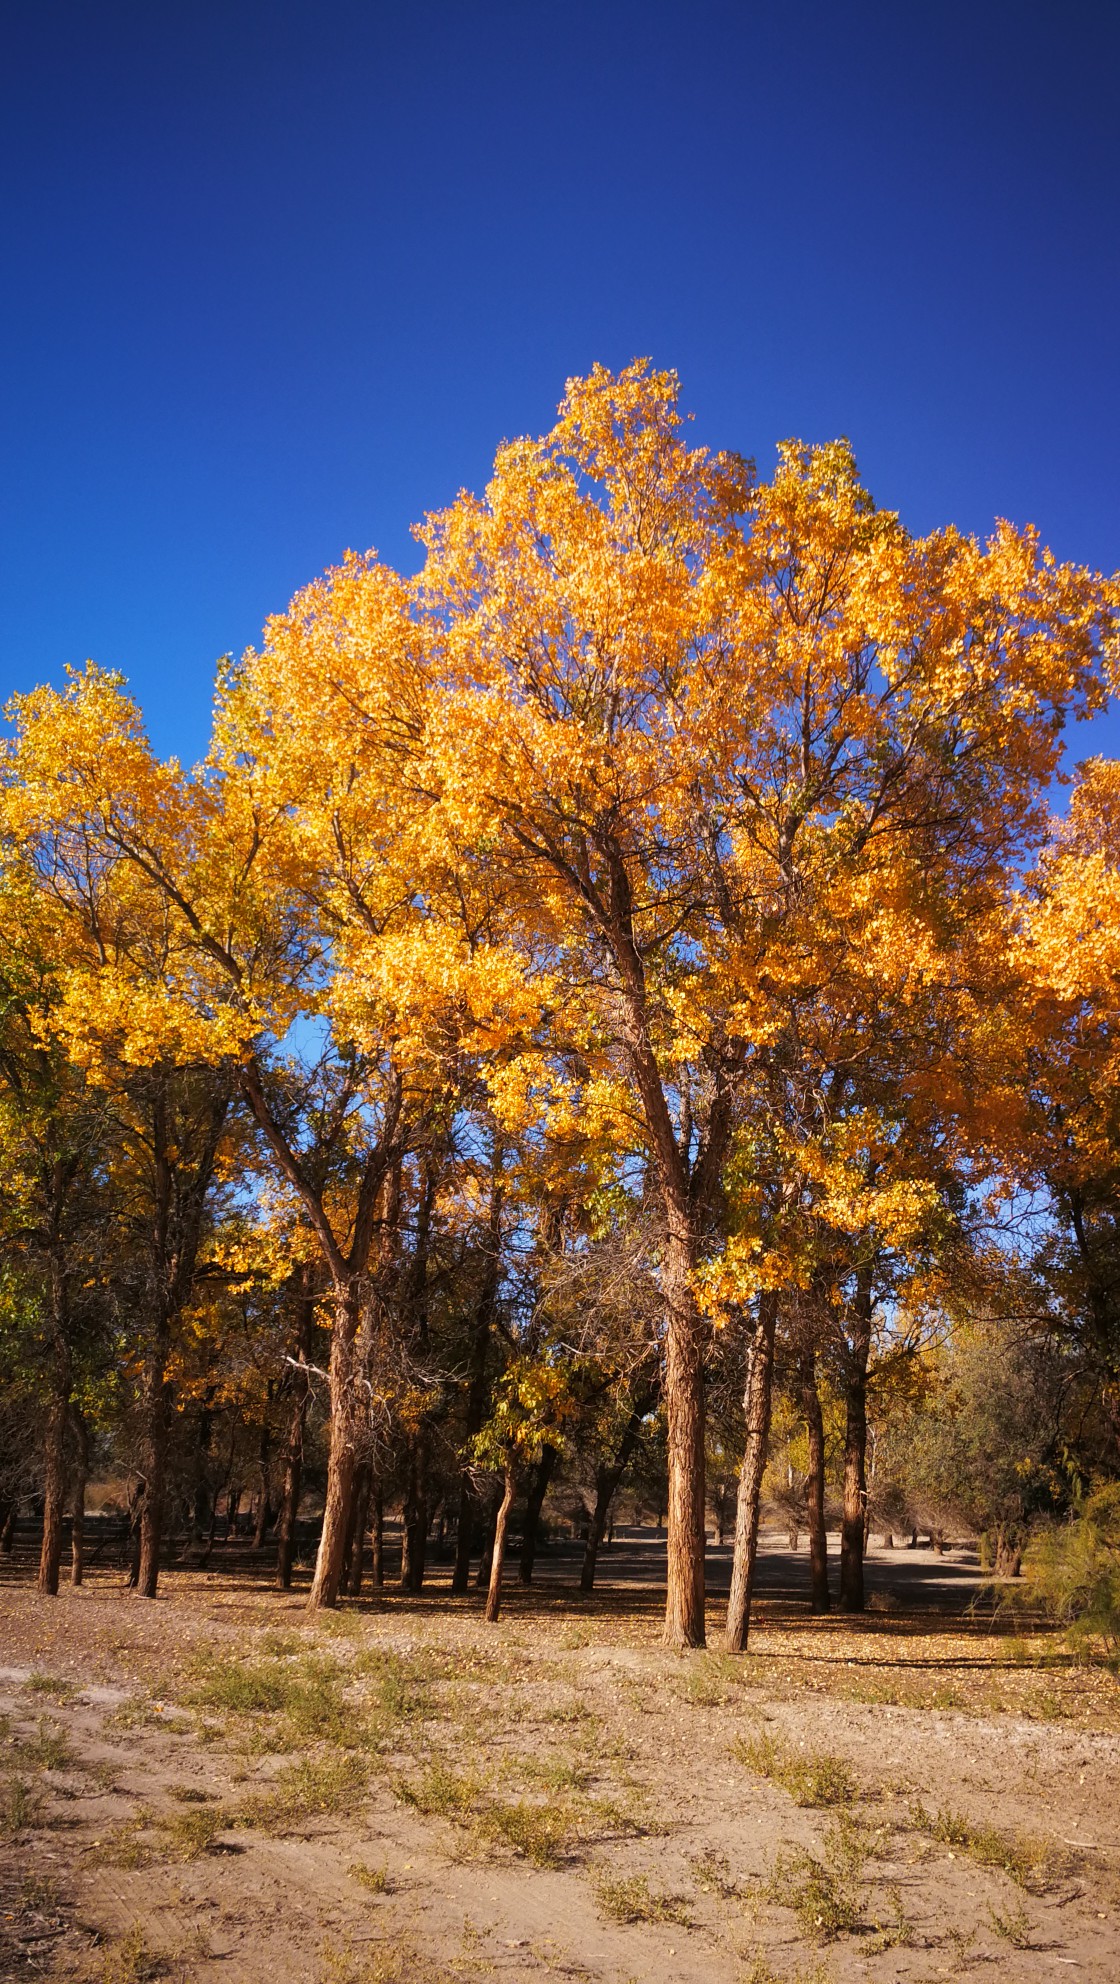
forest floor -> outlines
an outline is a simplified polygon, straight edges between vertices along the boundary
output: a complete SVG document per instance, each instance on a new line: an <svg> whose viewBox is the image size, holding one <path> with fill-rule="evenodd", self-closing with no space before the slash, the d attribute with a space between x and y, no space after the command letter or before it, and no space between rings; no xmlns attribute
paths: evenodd
<svg viewBox="0 0 1120 1984"><path fill-rule="evenodd" d="M1120 1973L1120 1685L1109 1673L1071 1666L1054 1636L1015 1637L964 1607L976 1584L966 1566L916 1553L895 1571L886 1610L814 1620L769 1576L746 1658L662 1650L654 1584L606 1565L602 1590L582 1601L556 1566L528 1592L514 1586L500 1624L486 1627L477 1597L451 1602L444 1571L420 1599L388 1591L314 1618L244 1557L225 1570L170 1573L155 1603L125 1595L119 1572L95 1569L83 1589L40 1600L17 1564L0 1587L0 1977L136 1984L473 1984L473 1979L838 1984L955 1978L1025 1984L1075 1967L1086 1984L1114 1984Z"/></svg>

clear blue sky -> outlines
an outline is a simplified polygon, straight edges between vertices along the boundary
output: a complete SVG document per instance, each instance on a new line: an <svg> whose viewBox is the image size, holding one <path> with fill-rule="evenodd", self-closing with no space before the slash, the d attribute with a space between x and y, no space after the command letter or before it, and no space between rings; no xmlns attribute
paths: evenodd
<svg viewBox="0 0 1120 1984"><path fill-rule="evenodd" d="M678 5L675 0L130 0L4 0L0 101L3 435L0 687L8 694L91 657L128 675L160 749L194 757L205 745L214 659L255 640L264 616L350 545L412 562L409 521L483 479L499 439L548 427L567 375L644 354L678 369L700 439L755 455L765 473L778 438L850 435L875 498L920 531L947 520L983 533L997 514L1037 522L1057 553L1110 569L1120 565L1120 260L1120 7L1115 0L780 0ZM1120 749L1120 723L1109 717L1092 742Z"/></svg>

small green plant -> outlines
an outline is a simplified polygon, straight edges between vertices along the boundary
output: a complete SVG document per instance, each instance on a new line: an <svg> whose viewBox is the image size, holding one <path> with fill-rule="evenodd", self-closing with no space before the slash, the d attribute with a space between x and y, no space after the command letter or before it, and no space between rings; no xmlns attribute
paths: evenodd
<svg viewBox="0 0 1120 1984"><path fill-rule="evenodd" d="M570 1836L570 1824L564 1810L555 1804L539 1805L523 1801L508 1801L486 1799L479 1808L475 1823L485 1838L501 1842L539 1866L555 1864Z"/></svg>
<svg viewBox="0 0 1120 1984"><path fill-rule="evenodd" d="M192 1860L211 1850L220 1834L229 1829L234 1821L220 1805L192 1806L159 1821L160 1830L166 1834L174 1859Z"/></svg>
<svg viewBox="0 0 1120 1984"><path fill-rule="evenodd" d="M101 1839L94 1841L87 1851L86 1858L90 1864L112 1866L133 1870L149 1866L155 1856L151 1842L142 1836L151 1821L148 1814L140 1813L131 1820L109 1830Z"/></svg>
<svg viewBox="0 0 1120 1984"><path fill-rule="evenodd" d="M347 1945L339 1950L327 1944L322 1953L322 1984L459 1984L462 1974L457 1967L453 1972L417 1950L395 1941L378 1944L372 1951L365 1950L357 1957Z"/></svg>
<svg viewBox="0 0 1120 1984"><path fill-rule="evenodd" d="M822 1857L804 1849L777 1855L766 1887L767 1898L794 1911L805 1934L821 1942L858 1931L866 1925L861 1876L866 1851L854 1822L844 1814L827 1831Z"/></svg>
<svg viewBox="0 0 1120 1984"><path fill-rule="evenodd" d="M106 1953L100 1975L99 1984L148 1984L164 1975L165 1965L157 1954L151 1950L139 1927L135 1926Z"/></svg>
<svg viewBox="0 0 1120 1984"><path fill-rule="evenodd" d="M1002 1831L991 1825L976 1825L963 1814L946 1807L933 1815L918 1801L911 1805L910 1816L917 1830L953 1849L963 1851L980 1864L1000 1869L1026 1890L1038 1891L1048 1884L1052 1872L1050 1851L1043 1843Z"/></svg>
<svg viewBox="0 0 1120 1984"><path fill-rule="evenodd" d="M767 1734L755 1737L739 1738L731 1745L731 1754L759 1776L779 1784L801 1807L823 1807L853 1803L859 1797L859 1786L854 1774L844 1760L827 1753L800 1753Z"/></svg>
<svg viewBox="0 0 1120 1984"><path fill-rule="evenodd" d="M709 1848L702 1853L692 1857L690 1862L696 1882L702 1892L715 1892L726 1900L737 1898L740 1893L740 1884L732 1877L729 1860L726 1855Z"/></svg>
<svg viewBox="0 0 1120 1984"><path fill-rule="evenodd" d="M21 1885L20 1898L23 1906L30 1910L47 1913L57 1909L61 1898L57 1883L49 1877L33 1873L26 1876Z"/></svg>
<svg viewBox="0 0 1120 1984"><path fill-rule="evenodd" d="M368 1892L379 1897L392 1892L392 1886L387 1866L371 1867L361 1863L352 1863L348 1869L349 1874Z"/></svg>
<svg viewBox="0 0 1120 1984"><path fill-rule="evenodd" d="M994 1932L1017 1949L1024 1950L1031 1947L1032 1926L1021 1903L1003 1913L989 1906L987 1913Z"/></svg>
<svg viewBox="0 0 1120 1984"><path fill-rule="evenodd" d="M41 1803L38 1795L29 1783L17 1776L8 1779L0 1792L0 1838L11 1841L35 1825L40 1815Z"/></svg>
<svg viewBox="0 0 1120 1984"><path fill-rule="evenodd" d="M597 1901L604 1914L621 1923L671 1923L684 1927L692 1926L686 1900L680 1896L652 1890L645 1875L617 1876L601 1871L592 1878Z"/></svg>
<svg viewBox="0 0 1120 1984"><path fill-rule="evenodd" d="M40 1768L61 1770L71 1767L76 1761L74 1752L64 1732L45 1718L40 1718L36 1737L21 1740L16 1747L22 1760Z"/></svg>
<svg viewBox="0 0 1120 1984"><path fill-rule="evenodd" d="M76 1684L65 1677L58 1676L42 1671L35 1671L29 1675L24 1685L27 1691L51 1696L60 1701L67 1699L77 1691Z"/></svg>
<svg viewBox="0 0 1120 1984"><path fill-rule="evenodd" d="M353 1809L365 1795L369 1778L369 1765L351 1752L319 1759L307 1758L281 1772L274 1790L251 1797L234 1813L234 1822L277 1835L297 1828L307 1819Z"/></svg>
<svg viewBox="0 0 1120 1984"><path fill-rule="evenodd" d="M415 1779L397 1781L396 1790L400 1799L426 1815L461 1820L469 1816L476 1806L480 1795L480 1787L475 1779L456 1775L438 1758Z"/></svg>

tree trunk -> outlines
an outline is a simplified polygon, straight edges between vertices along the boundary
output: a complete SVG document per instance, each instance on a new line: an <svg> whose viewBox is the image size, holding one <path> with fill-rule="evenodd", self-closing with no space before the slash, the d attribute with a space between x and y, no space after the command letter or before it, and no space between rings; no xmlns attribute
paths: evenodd
<svg viewBox="0 0 1120 1984"><path fill-rule="evenodd" d="M516 1473L511 1465L506 1469L504 1477L504 1491L497 1509L493 1548L485 1616L489 1623L496 1622L500 1613L502 1576L505 1554L509 1515L516 1490Z"/></svg>
<svg viewBox="0 0 1120 1984"><path fill-rule="evenodd" d="M867 1371L871 1343L872 1295L871 1269L860 1269L852 1310L852 1329L846 1357L846 1415L844 1469L844 1493L840 1577L840 1606L844 1612L859 1613L865 1609L864 1569L865 1521L867 1504L866 1473L867 1424L866 1407Z"/></svg>
<svg viewBox="0 0 1120 1984"><path fill-rule="evenodd" d="M66 1478L66 1438L73 1384L73 1366L70 1346L67 1287L57 1230L64 1188L61 1182L62 1166L54 1166L51 1214L52 1238L49 1266L52 1369L52 1382L44 1442L44 1499L43 1530L37 1588L46 1595L58 1595Z"/></svg>
<svg viewBox="0 0 1120 1984"><path fill-rule="evenodd" d="M767 1456L770 1425L774 1344L778 1308L777 1294L767 1290L760 1296L758 1318L743 1398L746 1437L737 1498L735 1540L724 1644L727 1651L738 1654L746 1650L756 1557L761 1489Z"/></svg>
<svg viewBox="0 0 1120 1984"><path fill-rule="evenodd" d="M0 1554L9 1556L13 1553L14 1539L14 1532L17 1502L14 1497L9 1500L5 1509L2 1529L0 1529Z"/></svg>
<svg viewBox="0 0 1120 1984"><path fill-rule="evenodd" d="M353 1515L346 1589L349 1596L358 1597L361 1591L364 1565L365 1540L368 1520L372 1480L372 1470L369 1462L364 1462L357 1471L353 1500Z"/></svg>
<svg viewBox="0 0 1120 1984"><path fill-rule="evenodd" d="M89 1441L88 1430L84 1416L79 1408L71 1406L71 1421L74 1432L76 1449L71 1502L71 1585L82 1586L84 1573L84 1542L85 1500L89 1466Z"/></svg>
<svg viewBox="0 0 1120 1984"><path fill-rule="evenodd" d="M502 1493L500 1488L492 1497L482 1519L482 1540L480 1560L475 1579L475 1585L478 1590L488 1589L492 1565L497 1519Z"/></svg>
<svg viewBox="0 0 1120 1984"><path fill-rule="evenodd" d="M303 1453L307 1412L310 1398L310 1374L308 1368L311 1354L315 1316L315 1271L309 1262L300 1267L294 1365L289 1365L292 1401L286 1446L278 1528L277 1563L277 1583L283 1590L291 1587L302 1480Z"/></svg>
<svg viewBox="0 0 1120 1984"><path fill-rule="evenodd" d="M269 1488L269 1457L271 1442L270 1430L266 1423L261 1429L258 1458L259 1474L259 1498L252 1546L254 1550L262 1550L272 1515ZM273 1387L269 1384L269 1400L271 1404Z"/></svg>
<svg viewBox="0 0 1120 1984"><path fill-rule="evenodd" d="M170 1387L166 1377L166 1360L170 1334L169 1318L161 1317L155 1340L145 1363L143 1410L144 1418L141 1452L144 1489L139 1528L139 1555L136 1567L136 1589L141 1597L155 1598L157 1590L166 1494L166 1473L170 1411Z"/></svg>
<svg viewBox="0 0 1120 1984"><path fill-rule="evenodd" d="M66 1434L69 1412L69 1386L56 1388L50 1400L44 1443L44 1503L43 1530L37 1588L45 1595L57 1595L59 1585L66 1478Z"/></svg>
<svg viewBox="0 0 1120 1984"><path fill-rule="evenodd" d="M627 1466L640 1440L643 1421L651 1408L655 1394L651 1392L643 1395L634 1406L612 1461L608 1463L600 1463L596 1470L596 1504L589 1523L580 1580L580 1590L587 1594L593 1590L598 1556L612 1503Z"/></svg>
<svg viewBox="0 0 1120 1984"><path fill-rule="evenodd" d="M534 1470L527 1498L525 1525L519 1568L520 1582L527 1586L531 1584L537 1546L539 1523L545 1497L558 1457L558 1449L546 1443L542 1446L541 1457Z"/></svg>
<svg viewBox="0 0 1120 1984"><path fill-rule="evenodd" d="M800 1369L801 1404L807 1426L809 1467L807 1486L807 1521L809 1537L811 1608L813 1614L828 1614L831 1603L829 1586L825 1513L825 1449L823 1415L816 1379L816 1357L810 1350L801 1358Z"/></svg>
<svg viewBox="0 0 1120 1984"><path fill-rule="evenodd" d="M469 1350L467 1395L464 1430L466 1451L481 1428L485 1417L487 1386L487 1358L499 1287L501 1255L501 1213L504 1193L502 1145L495 1143L492 1160L492 1175L486 1239L486 1258ZM468 1465L465 1461L460 1472L456 1553L451 1589L454 1596L469 1591L473 1531L480 1512Z"/></svg>
<svg viewBox="0 0 1120 1984"><path fill-rule="evenodd" d="M666 1247L664 1283L668 1307L665 1364L668 1470L667 1583L663 1645L675 1650L705 1645L705 1550L706 1538L704 1354L705 1330L691 1289L692 1255L691 1237L671 1230Z"/></svg>
<svg viewBox="0 0 1120 1984"><path fill-rule="evenodd" d="M359 1433L355 1359L355 1346L360 1317L360 1295L357 1277L337 1293L330 1363L330 1442L324 1515L315 1572L308 1601L309 1609L330 1608L336 1604L341 1580Z"/></svg>
<svg viewBox="0 0 1120 1984"><path fill-rule="evenodd" d="M372 1548L371 1576L374 1589L381 1589L384 1585L384 1541L383 1518L383 1492L379 1481L373 1495Z"/></svg>
<svg viewBox="0 0 1120 1984"><path fill-rule="evenodd" d="M428 1521L427 1492L428 1452L428 1427L422 1423L409 1438L406 1492L402 1512L402 1553L400 1583L402 1590L418 1592L422 1589L425 1574Z"/></svg>

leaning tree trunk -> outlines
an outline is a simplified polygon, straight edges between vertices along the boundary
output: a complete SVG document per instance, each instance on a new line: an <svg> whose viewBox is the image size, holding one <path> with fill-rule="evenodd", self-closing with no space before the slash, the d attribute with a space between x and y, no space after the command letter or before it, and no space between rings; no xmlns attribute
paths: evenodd
<svg viewBox="0 0 1120 1984"><path fill-rule="evenodd" d="M738 1491L732 1573L724 1641L727 1652L740 1653L746 1650L756 1557L762 1482L766 1464L770 1426L774 1345L778 1306L777 1294L768 1290L760 1296L758 1321L751 1353L744 1396L745 1446Z"/></svg>
<svg viewBox="0 0 1120 1984"><path fill-rule="evenodd" d="M534 1471L527 1497L525 1525L519 1568L520 1582L526 1585L531 1585L537 1547L539 1524L544 1501L558 1457L558 1449L546 1443L542 1446L541 1456Z"/></svg>
<svg viewBox="0 0 1120 1984"><path fill-rule="evenodd" d="M809 1538L811 1609L814 1614L828 1614L831 1604L829 1587L825 1514L825 1445L822 1407L817 1387L815 1354L811 1350L803 1356L800 1366L801 1403L807 1427L809 1467L807 1486L807 1519Z"/></svg>
<svg viewBox="0 0 1120 1984"><path fill-rule="evenodd" d="M866 1407L867 1371L871 1341L872 1289L870 1269L860 1269L853 1306L853 1325L846 1360L846 1411L840 1581L840 1606L844 1612L861 1613L865 1607L864 1569L867 1496L866 1475L867 1419Z"/></svg>
<svg viewBox="0 0 1120 1984"><path fill-rule="evenodd" d="M509 1517L516 1489L516 1471L511 1464L505 1471L503 1492L497 1511L488 1592L484 1615L489 1623L496 1622L500 1613L502 1579Z"/></svg>
<svg viewBox="0 0 1120 1984"><path fill-rule="evenodd" d="M706 1532L704 1362L705 1330L691 1286L693 1261L690 1235L679 1228L675 1235L671 1228L666 1248L664 1282L668 1310L665 1363L665 1387L668 1465L667 1582L663 1644L675 1650L705 1645L705 1550Z"/></svg>
<svg viewBox="0 0 1120 1984"><path fill-rule="evenodd" d="M71 1406L71 1422L75 1438L75 1460L71 1492L71 1586L82 1586L84 1573L85 1500L89 1468L89 1441L88 1430L84 1416L79 1408Z"/></svg>
<svg viewBox="0 0 1120 1984"><path fill-rule="evenodd" d="M309 1609L330 1608L336 1604L342 1575L359 1436L356 1358L356 1341L360 1316L360 1298L356 1281L338 1291L330 1357L330 1439L325 1506L316 1567L308 1601Z"/></svg>

